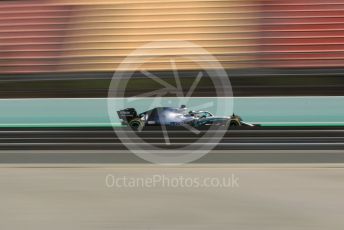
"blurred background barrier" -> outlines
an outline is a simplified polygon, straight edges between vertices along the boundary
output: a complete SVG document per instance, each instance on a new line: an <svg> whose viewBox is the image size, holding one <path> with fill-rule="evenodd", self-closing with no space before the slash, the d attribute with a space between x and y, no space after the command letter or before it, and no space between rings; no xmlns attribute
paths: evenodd
<svg viewBox="0 0 344 230"><path fill-rule="evenodd" d="M295 96L342 96L344 91L344 1L340 0L215 0L168 0L164 1L152 0L102 0L98 1L84 0L27 0L23 1L1 1L0 8L0 98L27 97L106 97L111 77L115 70L130 71L130 66L126 69L117 69L120 63L134 50L149 42L157 40L173 41L177 39L189 41L204 48L218 59L231 78L234 96L278 96L282 95ZM181 77L194 77L201 68L192 61L200 57L185 47L178 49L157 47L149 50L151 54L147 56L136 56L135 63L150 59L137 70L147 69L161 77L173 79L173 73L170 60L174 60ZM129 95L140 94L142 82L144 87L150 84L138 71ZM195 92L195 96L212 96L213 89L209 86ZM202 68L207 68L212 62L206 59Z"/></svg>
<svg viewBox="0 0 344 230"><path fill-rule="evenodd" d="M99 1L83 0L48 0L44 1L26 0L24 1L2 1L0 5L0 73L14 73L114 71L128 54L145 43L156 40L187 40L205 48L219 60L225 68L230 69L263 67L268 68L293 67L339 67L343 65L344 53L344 2L340 0L327 1L323 0L219 0L215 1L201 0L170 0L166 1L148 0L141 1L135 0L103 0ZM153 70L170 70L170 58L176 58L178 69L197 69L198 66L186 59L196 54L187 52L179 53L174 49L161 49L157 48L151 55L162 55L162 57L145 64L142 68Z"/></svg>
<svg viewBox="0 0 344 230"><path fill-rule="evenodd" d="M108 99L108 98L58 98L54 99L20 99L0 100L1 113L0 114L0 127L103 127L120 126L120 121L115 111L122 109L121 105L125 104L131 107L136 108L138 112L143 112L149 110L155 106L149 98L136 99L130 102L131 99L115 98ZM233 102L234 104L234 113L239 114L246 122L257 123L266 126L340 126L344 125L344 97L236 97ZM183 98L179 101L178 98L163 98L161 102L156 102L157 105L164 104L171 106L179 107L181 102L185 100L188 107L191 110L199 105L216 104L222 104L232 100L228 98L201 97L203 98L192 97L191 99ZM216 110L216 105L205 109L219 116L227 116L231 115ZM111 100L112 110L108 112L108 100ZM109 119L109 112L113 118L113 125Z"/></svg>
<svg viewBox="0 0 344 230"><path fill-rule="evenodd" d="M0 6L2 56L1 73L35 72L114 71L120 62L134 50L150 41L159 40L187 40L203 47L220 60L224 67L228 68L249 67L255 66L260 23L259 16L259 4L255 1L250 0L240 1L169 1L139 1L135 0L125 1L120 0L108 1L29 1L10 1ZM179 69L194 69L198 67L187 59L198 54L185 52L178 52L174 49L161 49L157 46L157 50L152 50L152 55L163 55L158 59L146 64L142 68L153 70L163 70L170 69L170 60L175 58Z"/></svg>
<svg viewBox="0 0 344 230"><path fill-rule="evenodd" d="M261 35L262 39L259 43L261 44L259 53L262 54L259 59L263 66L270 67L328 67L343 66L344 52L344 1L340 0L314 0L310 1L306 0L263 0L261 3Z"/></svg>

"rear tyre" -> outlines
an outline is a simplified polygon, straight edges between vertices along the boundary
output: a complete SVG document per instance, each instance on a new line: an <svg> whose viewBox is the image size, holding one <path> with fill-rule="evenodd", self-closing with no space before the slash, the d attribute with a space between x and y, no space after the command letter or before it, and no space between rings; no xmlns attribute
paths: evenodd
<svg viewBox="0 0 344 230"><path fill-rule="evenodd" d="M144 126L144 124L141 120L137 119L134 119L129 122L129 126L132 130L137 131L142 130Z"/></svg>

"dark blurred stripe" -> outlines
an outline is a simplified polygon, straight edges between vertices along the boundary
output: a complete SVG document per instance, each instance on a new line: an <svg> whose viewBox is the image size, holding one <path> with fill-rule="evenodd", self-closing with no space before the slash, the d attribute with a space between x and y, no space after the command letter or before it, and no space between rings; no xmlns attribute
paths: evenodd
<svg viewBox="0 0 344 230"><path fill-rule="evenodd" d="M228 70L227 72L231 82L234 96L344 96L344 69L320 69L313 68L311 69L244 69ZM0 75L0 98L47 97L107 97L110 83L113 73L111 72L71 73L8 75ZM126 90L125 96L134 96L149 91L155 90L164 87L154 84L141 73L134 73ZM216 96L212 83L208 78L202 80L192 96ZM152 71L152 73L175 85L172 71ZM184 83L189 81L193 81L199 71L180 71L179 75Z"/></svg>
<svg viewBox="0 0 344 230"><path fill-rule="evenodd" d="M209 154L203 158L198 160L197 163L322 163L344 163L343 147L344 149L343 131L342 127L262 127L255 129L237 129L228 131L221 140ZM0 155L1 163L143 163L123 145L127 140L119 140L112 128L54 129L18 129L2 129L0 135ZM168 147L171 149L184 146L200 140L198 136L193 135L192 133L179 130L170 130L169 135L172 145ZM167 149L160 129L144 131L138 134L145 142ZM199 143L205 143L208 139L203 140ZM175 150L180 154L183 150Z"/></svg>

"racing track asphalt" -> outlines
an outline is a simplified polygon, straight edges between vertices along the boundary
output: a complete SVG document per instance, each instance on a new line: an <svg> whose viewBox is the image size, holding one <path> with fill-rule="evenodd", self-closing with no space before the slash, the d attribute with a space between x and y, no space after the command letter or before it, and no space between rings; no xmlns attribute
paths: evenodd
<svg viewBox="0 0 344 230"><path fill-rule="evenodd" d="M342 211L344 206L342 197L344 172L343 168L344 156L343 138L344 128L326 127L275 127L263 128L229 130L217 148L196 162L203 164L167 165L135 164L144 162L125 149L115 135L112 129L0 129L0 203L1 229L85 229L160 229L235 229L276 230L302 229L306 230L341 229L343 225ZM186 187L181 184L177 186L167 186L161 182L152 187L139 186L127 187L120 185L110 188L105 181L109 175L120 179L125 178L147 181L160 175L170 181L180 178L197 179L211 178L219 180L233 176L238 178L238 186L228 187ZM192 134L175 130L170 132L171 143L190 142L197 139ZM140 135L154 142L164 143L164 138L160 130L143 131ZM264 163L246 165L241 163Z"/></svg>
<svg viewBox="0 0 344 230"><path fill-rule="evenodd" d="M79 128L51 129L18 128L14 129L0 129L0 163L97 163L101 164L110 163L144 163L145 161L132 154L122 142L126 142L128 146L139 148L138 140L143 140L162 148L173 149L187 145L197 146L209 141L208 139L200 139L205 131L198 134L193 134L184 130L167 130L170 144L167 145L161 131L157 128L141 131L136 138L119 139L117 133L127 133L128 129L116 129L116 133L110 128ZM344 163L344 127L258 127L256 128L238 128L229 130L211 152L194 163ZM128 140L132 142L129 146ZM193 143L197 141L202 143Z"/></svg>

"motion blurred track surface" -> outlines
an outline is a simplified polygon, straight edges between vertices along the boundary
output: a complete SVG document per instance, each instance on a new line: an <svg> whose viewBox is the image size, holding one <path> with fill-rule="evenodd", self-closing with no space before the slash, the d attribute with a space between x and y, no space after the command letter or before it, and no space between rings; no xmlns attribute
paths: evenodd
<svg viewBox="0 0 344 230"><path fill-rule="evenodd" d="M229 130L211 152L195 163L344 163L344 127L260 127L258 128L237 128ZM0 163L141 163L146 162L131 153L123 143L126 139L119 139L112 128L63 128L47 129L27 128L17 129L0 129ZM206 131L196 135L184 130L167 130L170 142L169 149L187 145L185 144L198 145L193 143ZM137 133L139 138L156 146L166 148L166 143L161 130L154 128ZM115 132L129 132L124 128L120 128ZM135 142L135 147L140 147Z"/></svg>

